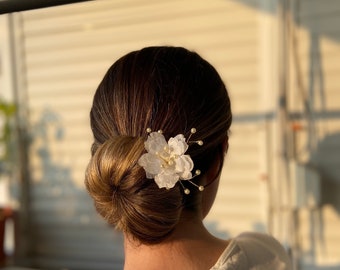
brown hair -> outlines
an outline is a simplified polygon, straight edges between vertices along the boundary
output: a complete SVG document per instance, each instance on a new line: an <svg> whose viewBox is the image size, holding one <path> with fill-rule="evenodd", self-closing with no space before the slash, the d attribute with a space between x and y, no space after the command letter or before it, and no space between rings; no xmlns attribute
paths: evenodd
<svg viewBox="0 0 340 270"><path fill-rule="evenodd" d="M224 83L214 68L196 53L179 47L148 47L138 51L132 52L122 57L110 67L97 89L90 114L91 126L94 137L92 148L92 156L86 172L85 185L94 200L97 211L111 224L143 243L149 244L161 242L174 230L184 209L190 211L196 210L197 192L192 187L188 186L192 191L189 196L183 193L183 189L178 183L173 189L159 189L152 179L147 179L143 168L136 163L144 151L144 142L147 136L146 129L150 128L155 131L161 129L167 139L178 134L183 134L187 138L192 127L197 129L196 138L204 141L203 146L191 145L187 152L192 158L196 167L204 174L215 160L227 138L232 119L229 98ZM201 181L198 176L196 181Z"/></svg>

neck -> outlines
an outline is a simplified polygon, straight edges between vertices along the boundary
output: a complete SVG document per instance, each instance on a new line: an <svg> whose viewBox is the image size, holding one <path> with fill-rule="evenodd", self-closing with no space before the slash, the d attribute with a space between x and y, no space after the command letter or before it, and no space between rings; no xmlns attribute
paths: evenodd
<svg viewBox="0 0 340 270"><path fill-rule="evenodd" d="M227 245L227 242L217 238L210 234L204 226L202 220L198 218L187 221L181 221L171 236L166 240L159 244L149 245L141 244L135 241L128 236L125 236L125 242L124 246L125 250L125 270L136 269L144 270L145 269L151 270L156 269L178 269L210 269L215 263ZM207 250L209 250L209 256L207 256Z"/></svg>

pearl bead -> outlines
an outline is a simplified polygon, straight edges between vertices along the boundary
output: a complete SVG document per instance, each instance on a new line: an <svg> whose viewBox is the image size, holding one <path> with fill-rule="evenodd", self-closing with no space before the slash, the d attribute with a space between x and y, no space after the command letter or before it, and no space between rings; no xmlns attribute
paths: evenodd
<svg viewBox="0 0 340 270"><path fill-rule="evenodd" d="M151 133L151 128L148 128L146 129L147 133Z"/></svg>
<svg viewBox="0 0 340 270"><path fill-rule="evenodd" d="M204 190L204 186L199 186L198 190L199 188L199 191L203 191Z"/></svg>
<svg viewBox="0 0 340 270"><path fill-rule="evenodd" d="M196 133L196 128L192 128L191 131L192 134Z"/></svg>
<svg viewBox="0 0 340 270"><path fill-rule="evenodd" d="M197 144L201 146L203 145L203 141L202 140L198 140L200 141L197 141Z"/></svg>
<svg viewBox="0 0 340 270"><path fill-rule="evenodd" d="M200 170L196 170L195 173L196 175L200 175L201 173L201 171Z"/></svg>
<svg viewBox="0 0 340 270"><path fill-rule="evenodd" d="M190 190L186 188L185 190L184 188L184 192L186 195L190 194Z"/></svg>

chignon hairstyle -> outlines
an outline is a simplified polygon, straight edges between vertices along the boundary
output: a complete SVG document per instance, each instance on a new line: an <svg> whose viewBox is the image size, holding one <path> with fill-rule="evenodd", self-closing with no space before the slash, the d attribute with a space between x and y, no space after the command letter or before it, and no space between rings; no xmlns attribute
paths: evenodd
<svg viewBox="0 0 340 270"><path fill-rule="evenodd" d="M184 194L182 186L178 183L171 189L159 188L153 179L147 179L143 168L138 165L138 160L145 151L144 144L147 137L147 127L154 131L162 130L166 139L181 134L188 138L191 128L196 128L196 132L191 139L204 140L203 146L191 145L185 154L190 154L196 169L201 170L203 176L221 152L227 138L232 118L229 97L225 86L214 67L196 53L180 47L147 47L138 51L131 52L121 58L111 66L96 90L90 115L91 127L94 137L94 142L91 149L92 157L86 170L85 183L87 190L94 200L97 211L109 223L140 242L146 244L154 244L163 241L172 233L184 211L196 211L199 192L195 186L186 185L191 190L190 195ZM200 182L200 177L196 177L193 181Z"/></svg>

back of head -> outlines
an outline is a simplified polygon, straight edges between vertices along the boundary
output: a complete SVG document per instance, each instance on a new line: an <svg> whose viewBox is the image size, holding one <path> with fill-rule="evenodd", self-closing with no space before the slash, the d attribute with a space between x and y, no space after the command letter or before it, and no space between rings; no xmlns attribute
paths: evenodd
<svg viewBox="0 0 340 270"><path fill-rule="evenodd" d="M85 184L94 201L98 212L111 224L143 243L151 244L161 242L174 230L184 210L195 211L197 192L193 191L189 196L184 194L182 186L178 184L172 189L160 189L152 179L147 179L143 168L138 165L138 160L145 151L144 145L147 135L147 127L154 131L163 130L166 139L181 134L188 138L191 128L196 128L195 138L205 141L203 146L191 145L187 152L194 162L196 169L200 169L203 175L209 168L221 149L222 144L226 141L231 121L230 101L222 80L214 68L197 54L180 47L148 47L138 51L132 52L122 57L110 67L96 91L90 115L94 141L92 148L92 157L86 172ZM200 176L195 181L200 182Z"/></svg>

